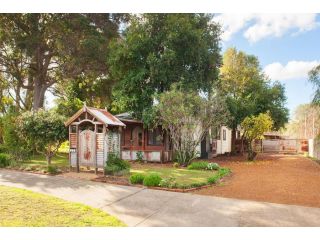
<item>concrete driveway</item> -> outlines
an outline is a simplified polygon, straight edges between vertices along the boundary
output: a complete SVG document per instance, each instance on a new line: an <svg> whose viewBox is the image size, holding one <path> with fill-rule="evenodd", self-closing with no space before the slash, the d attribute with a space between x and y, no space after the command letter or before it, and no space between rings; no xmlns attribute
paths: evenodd
<svg viewBox="0 0 320 240"><path fill-rule="evenodd" d="M320 226L320 208L314 208L291 205L277 204L242 200L226 198L199 195L187 193L178 193L133 187L113 185L68 178L60 176L47 176L1 169L0 172L0 185L3 185L28 189L37 192L52 195L67 200L84 204L101 209L119 218L129 226Z"/></svg>

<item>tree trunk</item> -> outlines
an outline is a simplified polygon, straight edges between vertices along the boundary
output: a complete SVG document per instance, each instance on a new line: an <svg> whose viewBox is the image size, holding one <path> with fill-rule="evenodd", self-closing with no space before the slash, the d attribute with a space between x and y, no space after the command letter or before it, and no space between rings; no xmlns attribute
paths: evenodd
<svg viewBox="0 0 320 240"><path fill-rule="evenodd" d="M253 140L249 141L248 142L248 161L253 161L255 158L257 154L257 153L253 151Z"/></svg>
<svg viewBox="0 0 320 240"><path fill-rule="evenodd" d="M37 111L38 110L44 106L44 102L45 92L46 91L45 86L42 86L39 80L37 80L34 87L33 102L33 110Z"/></svg>
<svg viewBox="0 0 320 240"><path fill-rule="evenodd" d="M51 160L52 156L50 152L49 154L46 154L47 165L50 166L51 164Z"/></svg>

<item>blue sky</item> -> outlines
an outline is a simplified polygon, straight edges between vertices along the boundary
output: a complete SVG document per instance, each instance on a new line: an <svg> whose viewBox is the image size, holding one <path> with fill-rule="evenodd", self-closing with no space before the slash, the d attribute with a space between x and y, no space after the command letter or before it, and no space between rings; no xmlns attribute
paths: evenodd
<svg viewBox="0 0 320 240"><path fill-rule="evenodd" d="M291 116L295 109L300 104L311 102L313 91L312 86L307 80L307 72L314 66L320 63L320 15L311 14L220 14L215 16L214 20L220 22L224 29L222 48L223 52L227 47L234 47L247 53L255 55L258 57L262 67L266 73L273 80L278 80L286 85L287 106L290 110Z"/></svg>

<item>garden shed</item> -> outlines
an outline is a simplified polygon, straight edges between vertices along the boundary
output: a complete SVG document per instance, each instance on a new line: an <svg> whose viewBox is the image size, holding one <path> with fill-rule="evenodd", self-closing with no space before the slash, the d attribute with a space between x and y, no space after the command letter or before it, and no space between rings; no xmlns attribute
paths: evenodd
<svg viewBox="0 0 320 240"><path fill-rule="evenodd" d="M105 109L100 109L89 107L85 105L81 109L65 122L65 124L69 129L69 142L70 146L69 155L69 159L70 167L76 168L78 172L81 166L94 168L96 172L99 168L103 168L107 159L107 155L111 152L120 154L120 136L122 129L126 125L114 116Z"/></svg>

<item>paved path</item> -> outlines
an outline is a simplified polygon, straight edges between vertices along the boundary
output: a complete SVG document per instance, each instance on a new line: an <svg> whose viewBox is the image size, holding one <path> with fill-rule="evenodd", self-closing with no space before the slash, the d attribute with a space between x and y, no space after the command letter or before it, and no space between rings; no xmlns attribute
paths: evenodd
<svg viewBox="0 0 320 240"><path fill-rule="evenodd" d="M51 195L67 200L81 203L104 210L122 220L129 226L320 226L320 208L314 208L290 205L276 204L216 197L196 195L195 194L179 193L124 186L113 185L82 180L67 178L60 176L49 176L6 170L0 170L0 185L13 186Z"/></svg>

